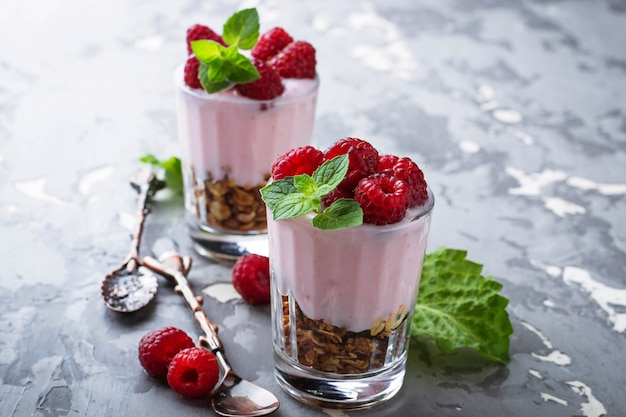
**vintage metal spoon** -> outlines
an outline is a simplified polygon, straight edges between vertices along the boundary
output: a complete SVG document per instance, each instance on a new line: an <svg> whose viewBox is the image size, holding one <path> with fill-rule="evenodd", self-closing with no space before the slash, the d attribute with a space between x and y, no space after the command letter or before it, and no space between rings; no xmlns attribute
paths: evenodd
<svg viewBox="0 0 626 417"><path fill-rule="evenodd" d="M211 351L216 355L223 375L213 393L211 404L214 411L219 415L228 417L249 416L261 416L269 414L277 410L280 404L276 396L267 390L244 379L235 373L226 358L223 346L218 336L218 326L209 320L202 307L202 297L195 296L183 271L190 268L190 258L182 257L173 251L160 256L158 260L148 256L143 258L143 264L148 268L162 275L176 283L175 292L183 296L192 311L195 320L205 334L200 337L200 344Z"/></svg>
<svg viewBox="0 0 626 417"><path fill-rule="evenodd" d="M107 307L118 312L133 312L145 306L153 299L158 287L157 278L151 271L141 265L141 260L139 256L139 249L145 220L150 211L149 202L153 195L160 189L164 187L165 183L157 178L151 171L145 171L138 174L136 178L131 181L131 186L139 193L138 202L139 213L135 230L132 239L130 252L120 267L114 270L104 278L101 288L101 292Z"/></svg>

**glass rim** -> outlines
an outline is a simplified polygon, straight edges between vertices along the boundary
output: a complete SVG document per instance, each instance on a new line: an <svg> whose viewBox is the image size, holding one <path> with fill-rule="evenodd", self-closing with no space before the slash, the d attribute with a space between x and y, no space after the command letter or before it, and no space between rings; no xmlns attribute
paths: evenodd
<svg viewBox="0 0 626 417"><path fill-rule="evenodd" d="M225 102L226 103L239 103L243 105L252 104L256 105L261 104L267 104L274 103L280 100L280 103L286 103L297 100L310 95L318 90L320 83L319 75L316 73L315 79L304 79L312 82L310 87L288 98L284 98L280 96L270 100L258 100L238 95L236 96L225 96L218 93L212 94L207 93L204 89L192 89L184 83L184 64L180 64L176 69L174 73L174 81L177 88L185 94L189 95L201 100ZM287 79L290 80L297 80L295 79Z"/></svg>
<svg viewBox="0 0 626 417"><path fill-rule="evenodd" d="M435 203L435 198L434 194L429 186L427 186L428 199L423 205L414 207L408 210L420 210L407 220L385 225L377 225L364 223L358 226L335 230L325 230L317 229L321 232L327 233L347 231L348 230L363 230L378 231L382 233L389 232L406 227L410 227L414 222L431 214ZM278 220L275 222L293 221L303 225L308 224L308 226L313 227L312 222L313 215L309 213L299 217L288 219ZM273 212L268 208L268 220L275 221L269 218L269 214Z"/></svg>
<svg viewBox="0 0 626 417"><path fill-rule="evenodd" d="M409 220L409 223L419 219L425 216L426 215L431 213L434 207L435 199L435 197L431 190L429 186L427 186L427 192L428 198L425 204L421 206L422 210Z"/></svg>

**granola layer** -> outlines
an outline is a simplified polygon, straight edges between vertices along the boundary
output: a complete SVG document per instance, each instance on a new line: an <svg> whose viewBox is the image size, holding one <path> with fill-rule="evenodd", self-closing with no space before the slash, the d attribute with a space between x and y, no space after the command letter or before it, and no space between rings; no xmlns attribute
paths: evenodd
<svg viewBox="0 0 626 417"><path fill-rule="evenodd" d="M336 326L323 319L311 319L304 314L295 301L295 328L297 360L300 364L320 371L341 374L361 374L379 369L392 360L400 353L405 342L405 337L398 337L398 333L402 333L407 317L408 309L404 306L400 306L397 313L392 315L385 319L380 319L373 323L371 329L359 332L349 331L344 327ZM282 299L285 348L287 355L292 356L292 324L290 320L289 300L286 295ZM394 343L390 350L390 343Z"/></svg>
<svg viewBox="0 0 626 417"><path fill-rule="evenodd" d="M205 181L199 182L192 168L195 209L197 218L210 227L227 231L240 232L258 232L265 231L267 227L266 218L266 207L261 198L260 189L265 186L269 177L268 173L262 181L253 185L248 184L244 185L237 184L226 176L224 178L215 180L209 172Z"/></svg>

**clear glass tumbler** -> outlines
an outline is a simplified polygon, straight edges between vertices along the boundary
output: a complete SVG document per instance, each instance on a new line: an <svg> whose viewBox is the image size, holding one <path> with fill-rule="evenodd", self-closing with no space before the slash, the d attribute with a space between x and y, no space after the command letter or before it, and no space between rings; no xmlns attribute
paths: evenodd
<svg viewBox="0 0 626 417"><path fill-rule="evenodd" d="M233 261L245 253L267 254L267 230L265 206L259 192L270 177L270 167L277 157L293 148L310 144L313 130L319 79L284 79L285 93L276 99L268 101L253 100L239 95L233 89L219 93L209 94L201 89L191 89L183 82L183 68L179 67L175 74L175 82L179 137L182 151L181 158L183 173L186 215L190 234L197 252L219 260Z"/></svg>
<svg viewBox="0 0 626 417"><path fill-rule="evenodd" d="M272 324L276 378L284 390L300 401L322 407L356 409L372 406L393 397L401 388L404 377L410 333L410 323L417 297L434 200L429 189L429 200L422 206L411 209L400 223L385 226L365 225L333 231L320 230L312 227L311 216L275 221L268 212L268 224L272 293Z"/></svg>

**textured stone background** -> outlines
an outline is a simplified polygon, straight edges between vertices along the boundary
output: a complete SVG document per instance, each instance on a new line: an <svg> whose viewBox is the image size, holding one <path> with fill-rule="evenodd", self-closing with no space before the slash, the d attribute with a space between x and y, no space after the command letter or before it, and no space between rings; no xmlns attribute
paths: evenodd
<svg viewBox="0 0 626 417"><path fill-rule="evenodd" d="M224 301L221 284L230 281L230 269L196 257L190 278L197 289L207 291L206 313L219 323L230 361L241 374L278 393L283 404L277 415L298 416L615 416L626 415L626 365L622 357L626 342L626 8L625 1L404 0L287 2L161 1L0 0L0 416L199 416L208 414L206 403L186 401L146 376L135 359L137 342L145 332L168 324L199 334L181 299L163 282L155 304L135 315L120 316L106 310L99 294L101 278L125 257L134 219L134 194L127 182L141 166L136 160L148 151L162 157L178 154L172 77L174 68L185 59L184 33L193 22L218 27L235 10L250 6L259 7L263 31L279 24L317 47L321 85L314 144L324 147L345 136L360 136L384 151L409 155L422 167L437 198L429 245L468 249L469 259L485 264L484 272L503 283L515 332L511 341L511 363L503 367L487 363L467 352L443 358L427 345L417 344L412 348L405 385L397 398L380 408L359 413L312 409L287 398L273 381L268 308L251 308L239 299ZM162 194L147 222L144 249L164 233L178 239L184 252L192 254L183 219L182 199Z"/></svg>

